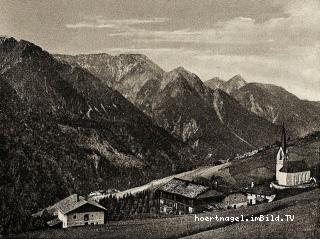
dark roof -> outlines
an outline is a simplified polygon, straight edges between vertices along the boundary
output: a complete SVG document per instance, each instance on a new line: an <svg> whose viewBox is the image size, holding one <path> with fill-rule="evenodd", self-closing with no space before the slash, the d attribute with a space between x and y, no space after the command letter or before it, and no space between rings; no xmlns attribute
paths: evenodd
<svg viewBox="0 0 320 239"><path fill-rule="evenodd" d="M52 227L60 224L61 223L63 222L61 221L57 218L55 218L49 221L47 221L47 225L50 227Z"/></svg>
<svg viewBox="0 0 320 239"><path fill-rule="evenodd" d="M249 193L255 194L258 195L263 195L270 196L276 194L276 191L274 189L267 186L263 186L259 185L261 186L256 186L252 188L247 189L246 192Z"/></svg>
<svg viewBox="0 0 320 239"><path fill-rule="evenodd" d="M221 192L211 189L212 190L209 190L203 193L196 197L200 199L209 198L219 197L223 195Z"/></svg>
<svg viewBox="0 0 320 239"><path fill-rule="evenodd" d="M209 187L205 186L192 182L176 178L174 178L161 187L160 186L159 190L170 193L183 196L189 198L195 198L199 195L209 190Z"/></svg>
<svg viewBox="0 0 320 239"><path fill-rule="evenodd" d="M283 123L282 129L281 142L281 146L285 154L287 151L287 144L286 131Z"/></svg>
<svg viewBox="0 0 320 239"><path fill-rule="evenodd" d="M304 161L286 161L285 160L284 165L280 170L280 172L293 173L308 171L309 171L309 169L307 165Z"/></svg>

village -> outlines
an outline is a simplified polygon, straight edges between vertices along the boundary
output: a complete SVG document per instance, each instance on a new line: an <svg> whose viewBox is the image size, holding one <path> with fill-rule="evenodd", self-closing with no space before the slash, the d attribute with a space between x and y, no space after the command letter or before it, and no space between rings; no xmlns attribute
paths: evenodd
<svg viewBox="0 0 320 239"><path fill-rule="evenodd" d="M303 160L299 160L294 153L290 153L287 141L285 128L283 126L279 148L273 160L276 160L275 175L275 180L269 183L257 185L253 182L245 186L236 188L224 183L221 177L213 175L210 179L200 178L189 180L177 177L173 177L165 183L159 185L151 190L145 190L135 193L127 193L117 197L115 195L122 193L114 189L103 191L92 192L88 196L84 197L77 194L73 194L66 198L45 209L33 214L33 218L44 218L51 219L45 222L51 228L65 228L78 226L95 225L105 224L109 221L151 216L156 217L176 216L180 215L229 210L236 210L239 208L248 207L259 204L266 203L302 192L308 191L318 187L318 183L315 175L312 175L311 170Z"/></svg>

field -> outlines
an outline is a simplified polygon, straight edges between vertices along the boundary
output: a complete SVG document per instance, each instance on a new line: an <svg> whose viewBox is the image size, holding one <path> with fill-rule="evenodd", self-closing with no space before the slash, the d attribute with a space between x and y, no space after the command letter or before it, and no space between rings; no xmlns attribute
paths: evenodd
<svg viewBox="0 0 320 239"><path fill-rule="evenodd" d="M183 237L196 238L245 238L249 237L258 238L284 238L283 231L294 227L288 235L300 238L305 238L304 234L313 238L317 238L317 234L319 230L319 218L320 212L319 208L320 192L320 188L312 191L285 198L279 194L278 197L282 199L267 204L263 204L235 210L214 212L200 214L197 216L236 216L243 215L249 217L252 215L277 214L283 215L288 214L295 214L297 219L293 222L283 223L268 222L241 222L237 223L223 222L194 222L194 215L179 216L171 218L150 218L108 222L106 225L56 230L39 231L15 236L15 238L91 238L151 238L155 239L166 238L179 238ZM170 180L174 177L178 177L190 180L197 178L211 178L213 175L221 177L226 184L239 186L247 185L252 182L259 183L269 182L275 177L275 162L276 148L271 148L258 153L250 157L229 162L221 165L202 167L197 169L150 182L151 183L142 186L118 193L117 196L120 197L127 193L134 193L149 189L154 189ZM305 159L305 160L311 168L319 162L319 142L311 140L311 142L302 140L299 142L295 142L295 146L289 148L289 152L292 158L296 157Z"/></svg>
<svg viewBox="0 0 320 239"><path fill-rule="evenodd" d="M210 239L214 238L216 239L239 238L237 239L246 238L320 238L320 200L316 200L305 204L292 206L287 208L275 211L269 214L268 213L270 219L271 215L276 216L280 215L280 218L285 219L285 215L294 215L294 221L274 222L244 222L233 224L228 226L199 233L189 236L183 238L186 239Z"/></svg>
<svg viewBox="0 0 320 239"><path fill-rule="evenodd" d="M253 238L257 238L265 236L269 239L273 235L283 238L283 230L287 228L294 228L290 235L292 234L301 236L301 233L308 233L316 235L316 232L319 228L319 211L320 189L315 190L269 203L234 210L219 212L214 212L198 214L197 216L215 216L234 217L242 215L249 218L253 215L275 214L295 214L297 219L293 222L288 223L244 222L235 223L225 222L194 222L194 215L188 215L171 218L149 219L110 222L105 225L97 226L92 226L59 230L52 230L33 232L13 237L15 238L66 238L70 239L75 238L135 238L139 239L150 238L154 239L167 238L179 238L183 237L196 238L245 238L249 235L254 235ZM315 236L309 238L318 238Z"/></svg>

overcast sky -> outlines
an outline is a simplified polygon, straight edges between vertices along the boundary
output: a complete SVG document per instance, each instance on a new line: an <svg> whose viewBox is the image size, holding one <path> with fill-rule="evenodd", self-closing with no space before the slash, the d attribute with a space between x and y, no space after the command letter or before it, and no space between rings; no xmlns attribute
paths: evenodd
<svg viewBox="0 0 320 239"><path fill-rule="evenodd" d="M198 75L204 80L217 76L226 80L237 74L241 74L248 82L260 82L277 84L284 87L303 99L320 100L320 0L203 0L199 1L177 0L140 0L112 1L105 0L49 1L23 0L19 1L9 0L0 0L0 35L7 35L32 41L52 53L64 53L69 54L105 52L113 54L126 53L144 53L159 65L166 70L170 70L178 66L182 66Z"/></svg>

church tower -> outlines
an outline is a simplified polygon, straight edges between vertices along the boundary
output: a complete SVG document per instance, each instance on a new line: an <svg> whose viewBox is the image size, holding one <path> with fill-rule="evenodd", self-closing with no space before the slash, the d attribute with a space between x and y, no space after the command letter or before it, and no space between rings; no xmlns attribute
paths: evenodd
<svg viewBox="0 0 320 239"><path fill-rule="evenodd" d="M276 180L279 181L279 177L280 175L279 173L281 169L284 165L287 159L288 155L287 142L286 133L284 125L283 124L282 130L281 141L281 145L278 151L276 159L277 159L276 166Z"/></svg>

